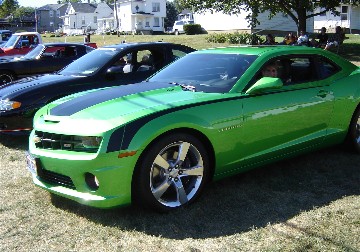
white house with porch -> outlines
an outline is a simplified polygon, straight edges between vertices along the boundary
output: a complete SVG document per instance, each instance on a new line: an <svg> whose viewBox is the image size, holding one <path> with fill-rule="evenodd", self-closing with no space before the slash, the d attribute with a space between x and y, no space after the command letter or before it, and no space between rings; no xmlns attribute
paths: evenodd
<svg viewBox="0 0 360 252"><path fill-rule="evenodd" d="M113 10L108 4L104 3L95 4L87 3L72 3L70 2L64 16L60 17L63 19L64 26L63 24L63 32L70 35L76 35L83 34L89 31L94 31L98 29L98 19L99 19L113 15Z"/></svg>
<svg viewBox="0 0 360 252"><path fill-rule="evenodd" d="M340 16L334 16L331 12L327 12L319 16L314 17L314 27L315 31L319 31L323 27L327 28L327 32L335 32L335 27L340 26L345 29L349 33L360 33L360 6L357 6L349 4L341 4L336 10L340 12ZM321 11L320 9L316 11Z"/></svg>
<svg viewBox="0 0 360 252"><path fill-rule="evenodd" d="M117 2L117 12L119 23L119 30L125 32L141 33L146 34L151 34L154 32L164 32L164 20L166 16L166 0L121 0ZM116 13L114 13L115 21L115 27L116 25Z"/></svg>

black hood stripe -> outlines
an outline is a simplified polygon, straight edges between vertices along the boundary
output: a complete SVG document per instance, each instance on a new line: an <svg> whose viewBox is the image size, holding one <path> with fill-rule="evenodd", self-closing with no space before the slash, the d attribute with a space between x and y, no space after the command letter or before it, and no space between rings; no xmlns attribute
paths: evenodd
<svg viewBox="0 0 360 252"><path fill-rule="evenodd" d="M168 83L155 83L141 82L143 83L132 84L109 88L89 93L65 102L51 109L49 114L55 116L70 116L78 112L87 108L106 101L129 95L142 92L158 89L171 87L172 85Z"/></svg>

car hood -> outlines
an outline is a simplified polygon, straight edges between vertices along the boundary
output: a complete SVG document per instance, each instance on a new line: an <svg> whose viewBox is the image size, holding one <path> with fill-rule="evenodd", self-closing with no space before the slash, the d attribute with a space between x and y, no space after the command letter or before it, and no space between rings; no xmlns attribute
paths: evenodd
<svg viewBox="0 0 360 252"><path fill-rule="evenodd" d="M7 97L11 98L15 95L18 95L28 91L29 89L33 89L36 87L48 86L53 84L57 84L59 82L66 82L70 80L74 79L74 77L54 74L45 74L47 75L42 75L24 78L16 81L5 84L0 86L0 97L4 98Z"/></svg>
<svg viewBox="0 0 360 252"><path fill-rule="evenodd" d="M187 106L197 103L224 98L224 95L219 93L213 93L193 92L181 89L181 87L166 83L144 83L132 84L123 86L93 90L72 95L53 102L42 109L36 114L34 122L37 130L56 132L60 130L62 134L84 134L85 127L87 134L100 134L150 114L183 106Z"/></svg>

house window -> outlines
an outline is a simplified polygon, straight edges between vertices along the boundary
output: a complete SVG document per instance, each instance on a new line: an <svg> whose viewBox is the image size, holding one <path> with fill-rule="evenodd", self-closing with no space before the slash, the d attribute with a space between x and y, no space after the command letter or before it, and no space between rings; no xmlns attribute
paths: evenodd
<svg viewBox="0 0 360 252"><path fill-rule="evenodd" d="M145 23L145 27L150 27L150 22L149 18L146 18Z"/></svg>
<svg viewBox="0 0 360 252"><path fill-rule="evenodd" d="M82 16L82 25L85 25L85 16Z"/></svg>
<svg viewBox="0 0 360 252"><path fill-rule="evenodd" d="M60 11L58 9L56 12L56 16L59 17L60 17Z"/></svg>
<svg viewBox="0 0 360 252"><path fill-rule="evenodd" d="M348 6L341 6L341 15L340 13L341 20L348 20Z"/></svg>
<svg viewBox="0 0 360 252"><path fill-rule="evenodd" d="M158 2L153 2L152 5L152 12L160 12L160 3Z"/></svg>
<svg viewBox="0 0 360 252"><path fill-rule="evenodd" d="M160 21L158 17L154 17L154 27L159 27L160 25Z"/></svg>
<svg viewBox="0 0 360 252"><path fill-rule="evenodd" d="M53 27L54 26L54 22L50 22L50 27Z"/></svg>
<svg viewBox="0 0 360 252"><path fill-rule="evenodd" d="M54 13L53 10L50 10L49 12L49 16L52 17L53 17Z"/></svg>
<svg viewBox="0 0 360 252"><path fill-rule="evenodd" d="M96 25L97 21L97 16L94 16L94 22Z"/></svg>

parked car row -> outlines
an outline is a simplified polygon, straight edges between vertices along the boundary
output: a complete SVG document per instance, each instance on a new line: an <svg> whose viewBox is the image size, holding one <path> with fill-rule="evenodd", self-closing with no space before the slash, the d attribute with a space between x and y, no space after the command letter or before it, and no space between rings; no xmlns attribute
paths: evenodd
<svg viewBox="0 0 360 252"><path fill-rule="evenodd" d="M170 211L188 205L197 199L210 181L216 180L272 162L336 144L344 143L355 152L360 153L360 69L350 62L330 52L314 48L278 46L257 46L218 48L196 51L188 47L160 42L107 46L90 52L57 73L23 79L0 87L0 118L3 131L23 129L31 130L28 153L26 154L27 166L36 185L50 192L89 206L108 208L128 205L133 203L162 212Z"/></svg>
<svg viewBox="0 0 360 252"><path fill-rule="evenodd" d="M67 65L91 51L95 49L93 48L82 44L66 43L51 43L47 44L38 44L35 48L25 55L20 57L9 59L2 59L0 56L0 85L13 81L17 79L34 75L54 72L60 70Z"/></svg>

